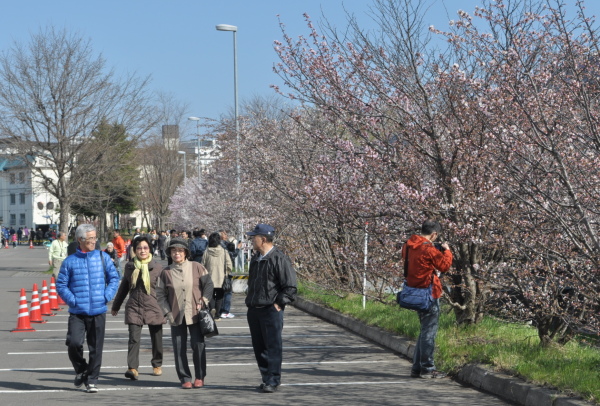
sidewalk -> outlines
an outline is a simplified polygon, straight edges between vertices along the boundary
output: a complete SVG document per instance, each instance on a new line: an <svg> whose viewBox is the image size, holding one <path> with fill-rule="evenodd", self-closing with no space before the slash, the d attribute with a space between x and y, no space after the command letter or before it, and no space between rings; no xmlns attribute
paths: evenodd
<svg viewBox="0 0 600 406"><path fill-rule="evenodd" d="M471 364L464 367L459 373L457 379L462 382L520 405L529 406L591 406L592 404L581 399L568 397L555 390L551 390L528 383L515 377L495 372L485 365L477 365ZM351 317L299 297L293 304L296 308L343 327L382 346L412 359L415 343L403 337L394 335L384 330L366 325Z"/></svg>

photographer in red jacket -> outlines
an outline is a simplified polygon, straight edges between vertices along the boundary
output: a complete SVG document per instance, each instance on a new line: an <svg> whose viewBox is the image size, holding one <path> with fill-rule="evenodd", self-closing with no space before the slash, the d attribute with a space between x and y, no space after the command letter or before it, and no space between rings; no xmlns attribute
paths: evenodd
<svg viewBox="0 0 600 406"><path fill-rule="evenodd" d="M432 296L434 300L429 310L425 311L418 311L421 328L414 353L411 377L428 379L435 378L442 378L447 375L442 372L436 370L433 357L435 346L435 339L438 331L440 309L439 302L442 292L442 287L438 272L447 272L452 264L452 255L448 243L434 244L435 240L439 238L441 231L440 223L427 219L422 226L420 235L412 235L402 249L402 256L405 262L408 254L408 273L406 279L406 284L411 287L420 288L427 288L432 283Z"/></svg>

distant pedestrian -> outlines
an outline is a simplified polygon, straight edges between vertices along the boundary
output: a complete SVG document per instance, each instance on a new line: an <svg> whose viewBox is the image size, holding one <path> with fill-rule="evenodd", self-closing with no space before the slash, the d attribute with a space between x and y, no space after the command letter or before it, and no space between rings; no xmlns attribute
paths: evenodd
<svg viewBox="0 0 600 406"><path fill-rule="evenodd" d="M247 316L255 357L263 380L258 389L265 393L272 393L277 390L281 380L283 318L285 306L294 301L297 293L296 280L296 273L289 258L273 244L275 231L272 226L265 224L257 224L253 231L247 233L251 240L254 248L260 253L252 259L249 270L248 289L245 302L248 309Z"/></svg>
<svg viewBox="0 0 600 406"><path fill-rule="evenodd" d="M190 243L190 252L191 260L202 263L202 259L206 249L208 245L208 240L205 236L204 229L200 230L194 230L193 233L194 239Z"/></svg>
<svg viewBox="0 0 600 406"><path fill-rule="evenodd" d="M170 244L171 239L177 238L179 237L179 233L175 230L171 230L167 238L167 248ZM167 254L167 259L169 267L172 263L173 259L169 256ZM189 254L189 245L188 247L188 256Z"/></svg>
<svg viewBox="0 0 600 406"><path fill-rule="evenodd" d="M167 246L167 236L165 231L161 231L159 237L158 235L157 243L157 247L161 260L165 260L166 255L165 250Z"/></svg>
<svg viewBox="0 0 600 406"><path fill-rule="evenodd" d="M112 242L117 253L118 263L117 270L121 273L122 266L122 262L125 261L126 249L125 242L121 236L120 230L113 230L113 238Z"/></svg>
<svg viewBox="0 0 600 406"><path fill-rule="evenodd" d="M232 264L228 253L224 250L220 244L221 238L219 232L214 232L209 236L208 247L202 258L202 265L206 268L210 275L214 285L213 294L211 298L210 305L211 311L216 320L219 320L221 317L228 318L227 315L222 315L222 305L224 294L222 287L224 281L228 276L232 268Z"/></svg>
<svg viewBox="0 0 600 406"><path fill-rule="evenodd" d="M66 342L69 357L76 374L74 382L75 388L85 384L87 393L94 393L98 391L97 384L101 367L105 330L107 303L115 296L119 283L119 275L108 255L95 249L97 240L96 229L92 224L83 224L77 227L75 238L80 244L75 254L68 256L63 262L56 283L57 292L60 296L69 306L68 328ZM84 357L83 344L87 341L89 361Z"/></svg>
<svg viewBox="0 0 600 406"><path fill-rule="evenodd" d="M19 227L18 231L17 229L17 239L18 245L20 245L23 235L23 231L22 227Z"/></svg>
<svg viewBox="0 0 600 406"><path fill-rule="evenodd" d="M106 253L107 253L113 262L113 263L118 270L117 265L117 264L119 260L117 256L117 253L112 242L108 242L104 251Z"/></svg>
<svg viewBox="0 0 600 406"><path fill-rule="evenodd" d="M236 249L236 242L234 238L229 239L227 232L224 230L220 230L219 233L221 237L221 246L228 252L232 265L232 269L237 257L238 252ZM231 313L232 290L224 293L222 306L221 310L224 318L232 318L236 316ZM227 277L231 279L233 275L229 274Z"/></svg>
<svg viewBox="0 0 600 406"><path fill-rule="evenodd" d="M53 268L53 275L57 279L62 263L67 256L67 251L68 245L66 241L67 237L65 232L59 232L56 240L53 241L49 249L49 263Z"/></svg>
<svg viewBox="0 0 600 406"><path fill-rule="evenodd" d="M152 252L153 256L156 256L158 254L157 249L158 235L155 229L151 230L149 234L150 240L152 244Z"/></svg>

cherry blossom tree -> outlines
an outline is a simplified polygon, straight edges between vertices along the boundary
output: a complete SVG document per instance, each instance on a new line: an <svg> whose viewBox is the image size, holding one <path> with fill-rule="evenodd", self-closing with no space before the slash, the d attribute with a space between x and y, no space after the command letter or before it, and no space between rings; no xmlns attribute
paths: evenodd
<svg viewBox="0 0 600 406"><path fill-rule="evenodd" d="M589 68L597 59L593 22L579 15L579 26L567 22L558 2L553 9L550 2L489 2L475 14L489 25L481 32L463 11L453 33L446 35L450 46L445 52L433 53L424 36L420 11L407 1L376 1L381 36L365 33L356 24L353 38L339 38L335 30L320 35L307 16L310 35L294 40L284 33L284 41L275 45L282 62L275 68L289 89L286 95L318 110L336 131L312 131L310 136L337 152L334 158L320 162L319 175L307 184L313 206L337 219L337 228L358 231L357 224L372 220L374 241L370 248L383 254L372 258L371 275L377 277L377 271L398 268L393 248L426 217L441 218L456 255L452 282L446 292L460 323L478 322L482 314L492 292L511 296L503 310L512 317L534 319L544 345L553 339L564 342L582 322L597 332L597 323L590 315L598 310L597 287L598 268L596 175L598 156L595 147L595 72ZM360 249L344 245L346 266L359 267ZM573 36L577 31L584 30L580 41ZM303 127L301 115L296 120Z"/></svg>
<svg viewBox="0 0 600 406"><path fill-rule="evenodd" d="M495 0L486 4L474 14L483 24L474 24L470 15L462 13L453 32L445 34L459 56L474 58L478 65L485 67L486 79L484 84L477 76L470 79L477 87L478 111L490 118L484 135L494 143L489 150L489 160L494 161L506 199L513 202L515 209L505 231L514 243L508 245L502 270L495 276L511 295L502 310L511 317L533 319L537 326L542 343L546 345L552 341L565 342L577 331L598 331L600 247L598 232L600 225L600 139L598 131L600 83L599 78L597 29L593 28L594 21L585 17L583 3L579 3L579 14L570 21L561 3L548 1L544 10L538 14L525 5Z"/></svg>
<svg viewBox="0 0 600 406"><path fill-rule="evenodd" d="M314 180L312 193L321 205L321 210L337 210L340 223L360 230L367 221L371 226L373 239L370 275L397 279L400 275L398 244L414 232L425 218L432 217L443 221L448 239L456 251L455 270L448 295L461 323L473 323L481 319L488 290L485 283L499 248L504 242L497 236L498 210L503 205L494 172L489 171L480 154L488 141L481 136L482 117L470 115L469 101L464 98L465 75L430 52L420 12L409 2L377 2L382 36L370 36L355 25L352 41L340 39L334 30L327 37L318 33L308 18L311 40L301 37L296 41L284 34L284 41L275 45L282 61L276 69L291 90L289 97L316 106L338 131L312 133L313 137L337 150L340 156L359 154L342 167L340 158L331 161L321 170L322 176ZM359 269L362 258L355 246L353 256L354 266ZM335 177L336 172L344 170L349 177Z"/></svg>

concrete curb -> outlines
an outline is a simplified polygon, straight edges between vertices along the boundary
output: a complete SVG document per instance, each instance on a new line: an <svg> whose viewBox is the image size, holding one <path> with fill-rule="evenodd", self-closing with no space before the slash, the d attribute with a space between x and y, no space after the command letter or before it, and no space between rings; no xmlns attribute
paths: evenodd
<svg viewBox="0 0 600 406"><path fill-rule="evenodd" d="M469 364L459 371L457 378L460 381L509 401L525 406L588 406L593 405L581 399L568 397L555 390L548 389L530 384L518 378L496 372L483 365ZM343 327L395 352L402 354L412 360L415 343L403 337L394 335L377 327L368 326L360 321L310 301L297 297L293 304L296 308Z"/></svg>

